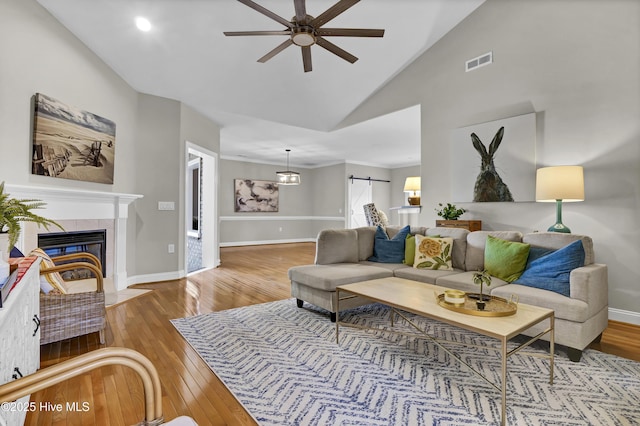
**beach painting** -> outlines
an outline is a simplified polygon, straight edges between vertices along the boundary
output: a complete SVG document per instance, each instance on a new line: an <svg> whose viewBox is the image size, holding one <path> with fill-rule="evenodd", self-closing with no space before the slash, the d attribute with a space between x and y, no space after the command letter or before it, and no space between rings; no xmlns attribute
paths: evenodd
<svg viewBox="0 0 640 426"><path fill-rule="evenodd" d="M113 184L114 176L115 144L116 125L113 121L68 105L38 92L35 97L32 168L32 174L68 179L108 184Z"/></svg>
<svg viewBox="0 0 640 426"><path fill-rule="evenodd" d="M244 179L234 179L235 208L235 212L278 212L279 204L279 188L277 182L271 181Z"/></svg>

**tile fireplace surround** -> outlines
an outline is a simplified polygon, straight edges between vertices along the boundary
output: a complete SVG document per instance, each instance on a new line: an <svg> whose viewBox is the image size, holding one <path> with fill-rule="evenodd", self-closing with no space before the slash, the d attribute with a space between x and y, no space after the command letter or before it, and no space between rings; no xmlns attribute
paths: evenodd
<svg viewBox="0 0 640 426"><path fill-rule="evenodd" d="M37 213L59 223L68 231L107 229L106 276L113 279L115 289L119 291L127 288L127 276L126 259L128 206L137 199L142 198L142 195L46 187L25 186L5 184L5 190L12 197L23 199L38 199L47 203L46 207ZM57 227L50 227L49 231L32 223L26 223L17 246L25 253L37 246L37 235L49 232L61 232Z"/></svg>

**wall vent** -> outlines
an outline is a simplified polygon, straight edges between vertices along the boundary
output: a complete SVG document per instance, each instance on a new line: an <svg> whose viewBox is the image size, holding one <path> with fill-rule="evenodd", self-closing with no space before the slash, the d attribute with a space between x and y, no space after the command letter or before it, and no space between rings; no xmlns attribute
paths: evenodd
<svg viewBox="0 0 640 426"><path fill-rule="evenodd" d="M467 72L492 63L493 61L493 57L492 52L487 52L489 53L484 54L472 59L466 61L465 67L465 71Z"/></svg>

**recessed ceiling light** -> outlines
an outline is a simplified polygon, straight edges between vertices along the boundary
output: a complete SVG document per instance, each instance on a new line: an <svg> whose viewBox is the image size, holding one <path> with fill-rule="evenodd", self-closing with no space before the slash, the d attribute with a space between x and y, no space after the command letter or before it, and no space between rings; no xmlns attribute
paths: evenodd
<svg viewBox="0 0 640 426"><path fill-rule="evenodd" d="M142 31L146 32L150 31L151 27L151 24L149 20L143 17L136 17L135 21L136 23L137 28Z"/></svg>

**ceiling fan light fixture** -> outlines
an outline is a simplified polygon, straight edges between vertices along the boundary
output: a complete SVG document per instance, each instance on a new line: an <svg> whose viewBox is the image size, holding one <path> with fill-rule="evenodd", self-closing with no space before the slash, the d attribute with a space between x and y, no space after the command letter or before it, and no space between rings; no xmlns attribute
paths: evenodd
<svg viewBox="0 0 640 426"><path fill-rule="evenodd" d="M312 45L316 43L316 39L311 27L297 27L299 28L294 28L291 37L293 43L298 46L303 47L307 47Z"/></svg>
<svg viewBox="0 0 640 426"><path fill-rule="evenodd" d="M301 182L300 173L293 171L289 170L289 157L290 149L286 149L287 155L287 171L276 171L277 179L277 183L281 185L299 185Z"/></svg>

